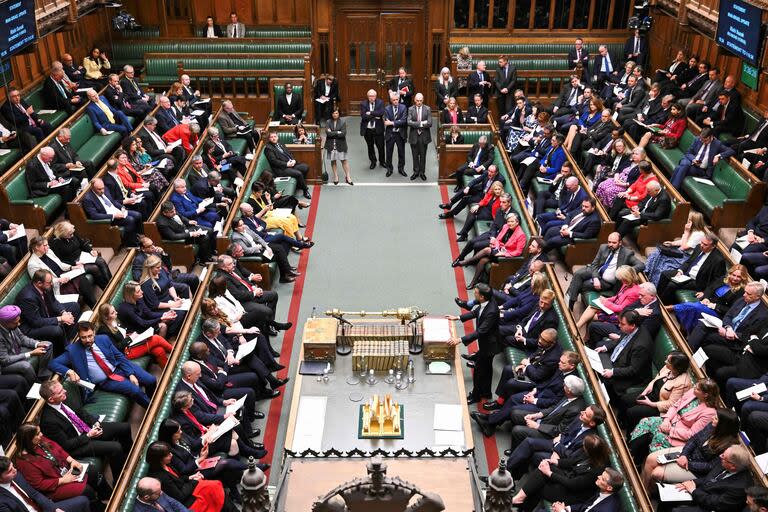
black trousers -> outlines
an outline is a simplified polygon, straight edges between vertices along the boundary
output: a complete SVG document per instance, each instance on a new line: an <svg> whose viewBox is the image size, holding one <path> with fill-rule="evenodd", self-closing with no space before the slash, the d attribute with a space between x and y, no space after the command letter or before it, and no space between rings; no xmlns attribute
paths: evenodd
<svg viewBox="0 0 768 512"><path fill-rule="evenodd" d="M309 171L308 165L304 163L297 163L292 167L287 167L283 169L273 169L274 175L278 177L291 177L297 180L297 189L303 191L308 191L308 187L305 179Z"/></svg>
<svg viewBox="0 0 768 512"><path fill-rule="evenodd" d="M404 171L405 163L405 141L399 134L393 134L390 138L386 139L386 165L390 171L393 169L393 155L394 147L397 146L398 164L398 171Z"/></svg>
<svg viewBox="0 0 768 512"><path fill-rule="evenodd" d="M69 454L75 457L97 457L105 459L110 466L113 475L119 475L121 471L132 446L133 442L131 435L130 424L125 422L108 422L101 425L103 432L101 436L92 439L86 444L71 451Z"/></svg>
<svg viewBox="0 0 768 512"><path fill-rule="evenodd" d="M417 142L409 145L411 145L413 161L413 173L417 175L425 175L426 156L429 143L418 139Z"/></svg>
<svg viewBox="0 0 768 512"><path fill-rule="evenodd" d="M477 351L475 361L475 369L473 375L473 389L470 394L476 398L491 398L491 394L493 367L492 365L494 356L493 354Z"/></svg>
<svg viewBox="0 0 768 512"><path fill-rule="evenodd" d="M385 154L384 135L383 133L377 134L375 129L366 128L364 132L364 138L367 144L368 156L371 164L375 164L377 160L376 157L376 153L378 150L378 160L380 164L386 164Z"/></svg>

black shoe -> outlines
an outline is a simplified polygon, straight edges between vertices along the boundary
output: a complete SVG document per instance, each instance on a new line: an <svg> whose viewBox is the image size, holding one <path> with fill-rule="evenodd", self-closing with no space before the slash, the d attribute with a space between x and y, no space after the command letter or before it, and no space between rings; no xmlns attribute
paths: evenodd
<svg viewBox="0 0 768 512"><path fill-rule="evenodd" d="M260 411L255 411L253 418L255 420L260 419L264 419L266 414Z"/></svg>
<svg viewBox="0 0 768 512"><path fill-rule="evenodd" d="M257 428L253 430L253 432L248 436L250 440L251 439L259 437L261 434L261 429ZM260 443L252 443L252 447L256 449L263 449L263 445Z"/></svg>
<svg viewBox="0 0 768 512"><path fill-rule="evenodd" d="M393 174L393 170L392 169L388 169L388 170L385 175L387 177L389 177Z"/></svg>
<svg viewBox="0 0 768 512"><path fill-rule="evenodd" d="M425 174L423 173L419 176L421 176L422 181L426 181L427 179Z"/></svg>
<svg viewBox="0 0 768 512"><path fill-rule="evenodd" d="M291 378L287 377L283 379L277 379L272 385L273 389L284 386L290 379Z"/></svg>
<svg viewBox="0 0 768 512"><path fill-rule="evenodd" d="M260 395L259 399L273 399L279 396L280 395L280 391L279 390L275 390L269 389L270 390L265 390L265 392L261 395Z"/></svg>
<svg viewBox="0 0 768 512"><path fill-rule="evenodd" d="M511 456L513 451L511 450L513 449L505 449L504 451L504 455L507 456Z"/></svg>
<svg viewBox="0 0 768 512"><path fill-rule="evenodd" d="M388 168L387 164L385 162L381 162L379 163L380 167L384 168Z"/></svg>
<svg viewBox="0 0 768 512"><path fill-rule="evenodd" d="M279 335L279 333L274 327L270 326L269 326L267 330L267 335L270 336L275 336Z"/></svg>
<svg viewBox="0 0 768 512"><path fill-rule="evenodd" d="M374 162L372 162L369 167L369 169L373 170L374 168L375 170L376 164L375 162Z"/></svg>
<svg viewBox="0 0 768 512"><path fill-rule="evenodd" d="M467 301L461 300L460 298L456 297L454 300L457 305L461 308L464 309L471 310L470 306L469 306ZM455 261L458 261L458 257L457 260Z"/></svg>
<svg viewBox="0 0 768 512"><path fill-rule="evenodd" d="M460 258L456 258L456 259L452 261L451 265L454 269L455 268L460 266ZM455 300L459 300L458 298Z"/></svg>
<svg viewBox="0 0 768 512"><path fill-rule="evenodd" d="M445 212L438 215L439 220L440 219L448 219L454 217L454 215L450 212Z"/></svg>
<svg viewBox="0 0 768 512"><path fill-rule="evenodd" d="M476 359L476 353L472 354L461 354L461 358L462 358L468 361L475 361Z"/></svg>
<svg viewBox="0 0 768 512"><path fill-rule="evenodd" d="M468 239L467 235L463 234L461 234L457 236L457 242L466 242Z"/></svg>
<svg viewBox="0 0 768 512"><path fill-rule="evenodd" d="M473 361L468 361L466 364L467 367L470 368L475 368L475 362Z"/></svg>
<svg viewBox="0 0 768 512"><path fill-rule="evenodd" d="M441 209L447 210L450 209L451 205L448 203L442 203L437 206Z"/></svg>
<svg viewBox="0 0 768 512"><path fill-rule="evenodd" d="M260 463L256 465L262 472L265 472L269 470L271 466L270 464L266 463Z"/></svg>
<svg viewBox="0 0 768 512"><path fill-rule="evenodd" d="M398 172L401 176L407 176L407 174L403 169L399 169Z"/></svg>
<svg viewBox="0 0 768 512"><path fill-rule="evenodd" d="M294 325L290 322L282 323L277 322L273 322L273 326L278 330L288 330Z"/></svg>
<svg viewBox="0 0 768 512"><path fill-rule="evenodd" d="M285 366L278 363L275 363L275 364L267 368L272 372L277 372L281 370L285 369Z"/></svg>
<svg viewBox="0 0 768 512"><path fill-rule="evenodd" d="M290 283L295 281L295 277L290 275L286 275L288 276L281 277L279 281L281 283Z"/></svg>
<svg viewBox="0 0 768 512"><path fill-rule="evenodd" d="M304 191L303 196L304 198L309 200L310 199L312 198L310 193L308 189Z"/></svg>
<svg viewBox="0 0 768 512"><path fill-rule="evenodd" d="M277 358L281 357L279 356L281 355L279 351L277 351L270 347L270 352L273 357Z"/></svg>
<svg viewBox="0 0 768 512"><path fill-rule="evenodd" d="M493 401L491 402L487 402L482 406L484 410L491 411L498 410L502 408L502 404L501 404L497 401Z"/></svg>
<svg viewBox="0 0 768 512"><path fill-rule="evenodd" d="M415 181L419 176L419 174L415 174L415 173L411 175L410 178L411 181Z"/></svg>

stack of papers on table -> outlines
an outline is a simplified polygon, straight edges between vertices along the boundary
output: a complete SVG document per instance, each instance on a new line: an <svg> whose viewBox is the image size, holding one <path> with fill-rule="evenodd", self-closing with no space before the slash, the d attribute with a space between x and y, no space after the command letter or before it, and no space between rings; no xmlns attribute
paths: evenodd
<svg viewBox="0 0 768 512"><path fill-rule="evenodd" d="M442 447L451 447L463 449L465 445L463 426L463 417L462 406L457 404L435 404L433 427L435 435L435 446Z"/></svg>
<svg viewBox="0 0 768 512"><path fill-rule="evenodd" d="M299 402L293 439L292 450L296 452L308 449L319 451L322 449L322 443L328 398L324 396L301 396Z"/></svg>

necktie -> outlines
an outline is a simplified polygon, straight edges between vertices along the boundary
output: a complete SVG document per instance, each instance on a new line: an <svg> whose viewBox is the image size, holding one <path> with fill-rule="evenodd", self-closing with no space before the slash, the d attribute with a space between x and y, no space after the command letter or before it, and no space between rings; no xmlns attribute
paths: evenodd
<svg viewBox="0 0 768 512"><path fill-rule="evenodd" d="M51 180L57 179L56 178L56 177L49 165L41 160L40 161L41 163L43 168L46 173L47 177Z"/></svg>
<svg viewBox="0 0 768 512"><path fill-rule="evenodd" d="M31 126L36 126L36 124L34 120L21 103L20 102L17 106L23 113L27 118L28 120L28 124Z"/></svg>
<svg viewBox="0 0 768 512"><path fill-rule="evenodd" d="M233 26L233 37L237 38L237 26L235 23Z"/></svg>
<svg viewBox="0 0 768 512"><path fill-rule="evenodd" d="M479 80L481 82L485 81L484 80L484 76L482 72L478 72Z"/></svg>
<svg viewBox="0 0 768 512"><path fill-rule="evenodd" d="M545 167L549 167L550 165L551 160L551 156L554 150L555 149L551 147L548 151L548 152L544 160L543 164Z"/></svg>
<svg viewBox="0 0 768 512"><path fill-rule="evenodd" d="M115 119L113 114L109 108L100 100L95 102L98 108L104 113L108 120L110 124L115 124Z"/></svg>
<svg viewBox="0 0 768 512"><path fill-rule="evenodd" d="M205 433L207 430L188 409L184 411L184 413L190 420L200 431L201 433Z"/></svg>
<svg viewBox="0 0 768 512"><path fill-rule="evenodd" d="M66 157L68 163L74 163L74 162L68 147L57 139L57 143L59 144L63 151L63 154L67 156Z"/></svg>
<svg viewBox="0 0 768 512"><path fill-rule="evenodd" d="M751 312L752 308L750 307L744 307L739 313L733 320L732 326L734 330L736 330L747 315Z"/></svg>
<svg viewBox="0 0 768 512"><path fill-rule="evenodd" d="M703 168L707 168L709 152L709 144L703 144L696 156L696 160L700 161L699 167L705 169Z"/></svg>
<svg viewBox="0 0 768 512"><path fill-rule="evenodd" d="M702 259L705 253L701 250L691 261L691 263L689 267L689 270L696 266L698 262Z"/></svg>
<svg viewBox="0 0 768 512"><path fill-rule="evenodd" d="M574 86L571 90L568 101L568 105L571 106L575 103L577 90Z"/></svg>
<svg viewBox="0 0 768 512"><path fill-rule="evenodd" d="M714 478L714 481L718 481L723 479L728 476L728 471L725 470L720 473Z"/></svg>
<svg viewBox="0 0 768 512"><path fill-rule="evenodd" d="M720 117L721 122L723 119L724 121L726 111L728 106L727 102L726 104L722 106Z"/></svg>
<svg viewBox="0 0 768 512"><path fill-rule="evenodd" d="M93 358L96 363L106 375L108 379L118 382L122 382L127 379L121 375L115 373L101 356L97 353L98 352L91 347L90 351Z"/></svg>
<svg viewBox="0 0 768 512"><path fill-rule="evenodd" d="M750 138L751 141L756 142L762 132L768 123L764 120L756 131Z"/></svg>
<svg viewBox="0 0 768 512"><path fill-rule="evenodd" d="M375 127L375 121L372 119L371 119L368 124L368 129L374 129ZM373 112L374 108L374 103L369 103L369 112Z"/></svg>
<svg viewBox="0 0 768 512"><path fill-rule="evenodd" d="M580 62L581 60L581 50L577 49L576 55L577 59L576 60Z"/></svg>
<svg viewBox="0 0 768 512"><path fill-rule="evenodd" d="M215 410L217 408L216 404L210 401L196 384L191 385L195 391L198 395L207 405Z"/></svg>
<svg viewBox="0 0 768 512"><path fill-rule="evenodd" d="M46 317L49 318L51 317L49 309L47 304L46 297L44 293L41 293L40 296L44 312Z"/></svg>
<svg viewBox="0 0 768 512"><path fill-rule="evenodd" d="M479 164L482 151L481 147L480 149L479 147L478 150L474 160L474 165L476 166Z"/></svg>
<svg viewBox="0 0 768 512"><path fill-rule="evenodd" d="M541 316L542 315L542 311L540 309L535 312L527 323L526 322L525 331L527 332L530 330L531 326L535 324Z"/></svg>
<svg viewBox="0 0 768 512"><path fill-rule="evenodd" d="M639 49L640 43L639 38L635 38L634 51L635 54L639 53Z"/></svg>
<svg viewBox="0 0 768 512"><path fill-rule="evenodd" d="M546 417L550 417L556 412L568 403L568 399L566 398L562 400L561 401Z"/></svg>
<svg viewBox="0 0 768 512"><path fill-rule="evenodd" d="M609 266L616 255L616 251L612 251L606 260L600 268L599 270L599 274L602 275Z"/></svg>
<svg viewBox="0 0 768 512"><path fill-rule="evenodd" d="M156 144L158 148L159 149L163 149L163 151L166 147L165 141L156 133L156 132L152 131L150 133L152 138Z"/></svg>
<svg viewBox="0 0 768 512"><path fill-rule="evenodd" d="M54 82L56 86L63 98L67 99L67 95L60 81L54 81Z"/></svg>
<svg viewBox="0 0 768 512"><path fill-rule="evenodd" d="M508 67L506 64L503 68L503 72L505 80L507 78L508 68Z"/></svg>
<svg viewBox="0 0 768 512"><path fill-rule="evenodd" d="M42 511L42 508L33 500L30 497L17 483L12 480L10 484L14 490L22 499L27 505L37 511Z"/></svg>
<svg viewBox="0 0 768 512"><path fill-rule="evenodd" d="M18 341L16 329L13 329L9 331L9 335L11 344L11 347L13 354L19 354L20 352L20 345Z"/></svg>
<svg viewBox="0 0 768 512"><path fill-rule="evenodd" d="M63 272L63 269L51 258L47 255L40 256L40 258L58 278Z"/></svg>
<svg viewBox="0 0 768 512"><path fill-rule="evenodd" d="M141 94L140 88L139 87L135 81L136 80L130 79L129 82L133 87L135 90L137 94Z"/></svg>
<svg viewBox="0 0 768 512"><path fill-rule="evenodd" d="M615 347L610 356L611 362L615 362L618 357L619 357L621 353L632 338L635 332L633 332L624 336L624 337L616 347Z"/></svg>
<svg viewBox="0 0 768 512"><path fill-rule="evenodd" d="M231 275L251 292L253 292L253 286L249 284L246 280L242 279L236 272L232 272Z"/></svg>
<svg viewBox="0 0 768 512"><path fill-rule="evenodd" d="M584 213L580 213L573 217L573 218L567 227L571 228L578 224L584 217Z"/></svg>
<svg viewBox="0 0 768 512"><path fill-rule="evenodd" d="M64 404L61 404L61 410L70 421L76 429L81 433L86 433L90 431L90 427L72 410Z"/></svg>

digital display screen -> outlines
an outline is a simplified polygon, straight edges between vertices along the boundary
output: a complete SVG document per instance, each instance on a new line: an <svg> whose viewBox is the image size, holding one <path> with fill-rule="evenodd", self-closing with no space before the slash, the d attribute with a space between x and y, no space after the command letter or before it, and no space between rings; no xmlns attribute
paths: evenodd
<svg viewBox="0 0 768 512"><path fill-rule="evenodd" d="M37 39L34 0L7 0L0 2L0 60L5 60L17 53Z"/></svg>

